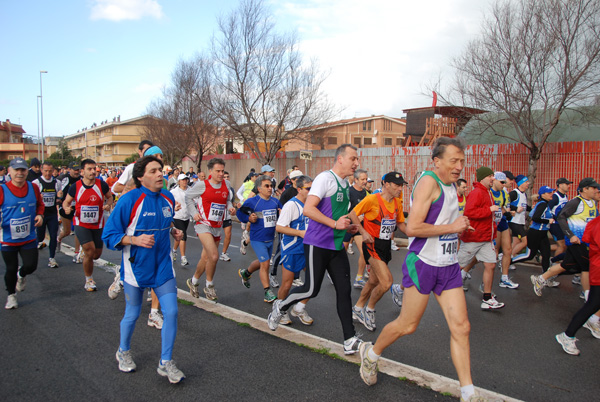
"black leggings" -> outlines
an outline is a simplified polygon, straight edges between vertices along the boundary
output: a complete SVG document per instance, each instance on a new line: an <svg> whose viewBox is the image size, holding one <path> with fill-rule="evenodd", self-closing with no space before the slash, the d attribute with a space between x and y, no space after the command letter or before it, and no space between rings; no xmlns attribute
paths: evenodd
<svg viewBox="0 0 600 402"><path fill-rule="evenodd" d="M337 312L342 325L344 340L351 338L355 335L354 325L352 319L352 309L350 271L350 265L345 248L339 251L326 249L309 245L304 245L306 264L305 282L303 286L292 289L290 293L282 302L280 306L281 310L286 311L293 305L302 300L309 298L313 298L317 296L326 272L329 272L332 281L336 292L336 298Z"/></svg>
<svg viewBox="0 0 600 402"><path fill-rule="evenodd" d="M548 230L538 230L530 228L527 233L527 247L529 252L524 255L519 255L512 259L513 263L526 261L533 259L538 251L542 254L542 268L543 272L547 271L550 265L550 242L548 236Z"/></svg>
<svg viewBox="0 0 600 402"><path fill-rule="evenodd" d="M576 333L586 322L590 317L600 310L600 286L591 286L587 302L584 305L573 317L565 333L568 337L574 337Z"/></svg>
<svg viewBox="0 0 600 402"><path fill-rule="evenodd" d="M4 277L5 281L6 289L9 295L16 293L17 273L17 270L22 278L32 273L37 269L38 259L38 251L37 247L23 249L22 247L14 251L2 251L2 256L6 265L6 272ZM18 256L20 254L22 261L22 265L19 271Z"/></svg>

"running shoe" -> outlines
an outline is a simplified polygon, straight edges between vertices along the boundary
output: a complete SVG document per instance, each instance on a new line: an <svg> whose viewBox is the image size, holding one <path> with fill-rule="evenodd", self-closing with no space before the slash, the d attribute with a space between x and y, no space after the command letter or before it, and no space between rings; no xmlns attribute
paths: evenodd
<svg viewBox="0 0 600 402"><path fill-rule="evenodd" d="M391 244L391 250L393 251L397 251L401 249L397 246L397 245L395 241L392 241Z"/></svg>
<svg viewBox="0 0 600 402"><path fill-rule="evenodd" d="M480 284L479 289L480 293L484 294L484 286L483 282L481 283ZM496 298L496 294L492 291L491 293L492 297Z"/></svg>
<svg viewBox="0 0 600 402"><path fill-rule="evenodd" d="M247 270L245 269L239 269L238 272L238 274L242 280L242 283L246 288L250 288L250 283L249 281L251 277L251 274L248 274Z"/></svg>
<svg viewBox="0 0 600 402"><path fill-rule="evenodd" d="M175 250L172 251L173 262L175 262L177 259L177 251Z"/></svg>
<svg viewBox="0 0 600 402"><path fill-rule="evenodd" d="M108 291L108 295L111 300L113 300L117 298L123 287L123 286L120 279L120 275L121 274L117 273L113 282L109 288Z"/></svg>
<svg viewBox="0 0 600 402"><path fill-rule="evenodd" d="M394 303L399 307L402 307L402 300L404 291L401 286L400 284L393 284L390 289L390 291L392 295Z"/></svg>
<svg viewBox="0 0 600 402"><path fill-rule="evenodd" d="M298 278L299 279L294 279L292 283L292 286L297 287L303 286L304 284L304 282L302 280Z"/></svg>
<svg viewBox="0 0 600 402"><path fill-rule="evenodd" d="M272 310L267 319L267 323L269 328L273 331L275 331L276 330L283 315L283 314L280 309L280 306L282 302L281 300L276 300L273 304Z"/></svg>
<svg viewBox="0 0 600 402"><path fill-rule="evenodd" d="M375 384L377 380L378 361L371 361L368 357L368 351L373 348L373 344L370 342L362 342L359 348L361 364L360 367L360 375L362 379L366 384L370 386Z"/></svg>
<svg viewBox="0 0 600 402"><path fill-rule="evenodd" d="M271 289L270 288L266 290L265 289L264 298L264 302L270 303L276 300L277 298L277 296L273 293Z"/></svg>
<svg viewBox="0 0 600 402"><path fill-rule="evenodd" d="M467 399L466 400L461 397L460 400L462 402L486 402L489 400L477 394L473 394Z"/></svg>
<svg viewBox="0 0 600 402"><path fill-rule="evenodd" d="M376 327L375 320L375 311L370 311L365 308L364 313L365 320L364 324L366 328L370 331L375 331Z"/></svg>
<svg viewBox="0 0 600 402"><path fill-rule="evenodd" d="M468 278L466 274L463 278L462 276L462 287L464 292L465 290L465 292L469 290L469 289L466 282Z"/></svg>
<svg viewBox="0 0 600 402"><path fill-rule="evenodd" d="M292 322L287 312L285 312L282 317L279 324L284 325L291 325L292 323Z"/></svg>
<svg viewBox="0 0 600 402"><path fill-rule="evenodd" d="M486 300L482 300L481 307L482 310L498 309L503 308L505 304L496 300L495 297L490 298L492 299Z"/></svg>
<svg viewBox="0 0 600 402"><path fill-rule="evenodd" d="M365 287L366 281L363 279L365 278L357 279L355 277L355 280L353 286L354 288L361 289Z"/></svg>
<svg viewBox="0 0 600 402"><path fill-rule="evenodd" d="M291 314L291 316L298 318L301 322L303 324L308 326L313 324L313 320L306 311L305 309L300 312L298 312L294 309L293 308L290 314Z"/></svg>
<svg viewBox="0 0 600 402"><path fill-rule="evenodd" d="M582 290L580 294L579 293L579 298L583 300L586 300L585 293L586 292Z"/></svg>
<svg viewBox="0 0 600 402"><path fill-rule="evenodd" d="M216 291L214 285L207 285L209 286L204 287L203 291L204 291L206 299L213 301L217 301L218 298L217 297Z"/></svg>
<svg viewBox="0 0 600 402"><path fill-rule="evenodd" d="M59 266L55 259L56 258L49 258L48 268L49 267L54 268L58 268Z"/></svg>
<svg viewBox="0 0 600 402"><path fill-rule="evenodd" d="M18 277L16 285L16 290L20 292L22 292L25 290L26 286L26 278L22 277L19 274Z"/></svg>
<svg viewBox="0 0 600 402"><path fill-rule="evenodd" d="M574 338L568 337L564 332L555 336L556 340L560 343L562 347L565 352L571 355L578 355L581 353L580 352L576 345L577 338L572 337Z"/></svg>
<svg viewBox="0 0 600 402"><path fill-rule="evenodd" d="M136 370L136 365L132 359L131 350L123 351L119 348L116 354L116 358L119 364L119 370L123 372L131 372Z"/></svg>
<svg viewBox="0 0 600 402"><path fill-rule="evenodd" d="M181 256L180 266L181 264L181 266L185 266L189 265L189 263L186 257L187 256Z"/></svg>
<svg viewBox="0 0 600 402"><path fill-rule="evenodd" d="M583 326L585 328L589 330L595 338L600 339L600 323L596 322L592 322L589 318Z"/></svg>
<svg viewBox="0 0 600 402"><path fill-rule="evenodd" d="M269 281L270 287L274 288L278 288L280 285L277 279L277 276L275 275L269 275Z"/></svg>
<svg viewBox="0 0 600 402"><path fill-rule="evenodd" d="M365 280L365 284L367 282L370 276L371 268L369 264L367 264L364 271L363 278Z"/></svg>
<svg viewBox="0 0 600 402"><path fill-rule="evenodd" d="M535 293L538 297L542 295L542 291L546 284L546 282L541 275L537 276L536 275L532 275L531 274L530 279L533 285L533 289Z"/></svg>
<svg viewBox="0 0 600 402"><path fill-rule="evenodd" d="M242 255L246 255L246 248L249 243L250 239L249 234L245 229L242 234L241 242L240 247L240 252Z"/></svg>
<svg viewBox="0 0 600 402"><path fill-rule="evenodd" d="M355 335L351 338L345 341L343 345L345 355L352 355L356 353L359 350L360 346L363 342L359 337Z"/></svg>
<svg viewBox="0 0 600 402"><path fill-rule="evenodd" d="M160 330L163 326L164 319L162 313L159 311L153 312L151 311L148 317L147 325L151 327L154 327Z"/></svg>
<svg viewBox="0 0 600 402"><path fill-rule="evenodd" d="M512 281L510 278L506 280L501 280L499 284L499 287L513 289L517 289L519 286L520 285Z"/></svg>
<svg viewBox="0 0 600 402"><path fill-rule="evenodd" d="M581 277L579 276L574 276L571 282L572 282L573 285L581 285Z"/></svg>
<svg viewBox="0 0 600 402"><path fill-rule="evenodd" d="M228 254L229 253L221 253L220 257L219 259L223 261L231 261L231 259Z"/></svg>
<svg viewBox="0 0 600 402"><path fill-rule="evenodd" d="M18 308L18 304L16 294L11 294L9 295L8 295L6 304L5 305L5 309L14 309Z"/></svg>
<svg viewBox="0 0 600 402"><path fill-rule="evenodd" d="M197 284L193 284L192 279L193 278L188 278L190 279L187 279L186 283L189 289L190 295L195 298L199 298L199 291L198 289L199 285Z"/></svg>
<svg viewBox="0 0 600 402"><path fill-rule="evenodd" d="M509 266L509 270L516 270L516 266L514 264L510 264Z"/></svg>
<svg viewBox="0 0 600 402"><path fill-rule="evenodd" d="M47 246L45 242L40 242L37 247L38 249L42 249L46 247Z"/></svg>
<svg viewBox="0 0 600 402"><path fill-rule="evenodd" d="M353 245L351 244L349 244L347 248L347 253L351 255L353 255L355 253L353 249Z"/></svg>
<svg viewBox="0 0 600 402"><path fill-rule="evenodd" d="M560 286L560 282L556 281L557 276L554 276L546 280L546 287L553 288L559 287Z"/></svg>
<svg viewBox="0 0 600 402"><path fill-rule="evenodd" d="M84 253L82 252L78 252L80 253L76 253L73 259L73 262L79 264L83 263L83 259Z"/></svg>
<svg viewBox="0 0 600 402"><path fill-rule="evenodd" d="M352 319L358 321L364 325L364 309L361 309L355 306L353 306L352 311Z"/></svg>
<svg viewBox="0 0 600 402"><path fill-rule="evenodd" d="M148 289L146 301L148 302L152 302L152 290L150 289Z"/></svg>
<svg viewBox="0 0 600 402"><path fill-rule="evenodd" d="M97 288L96 284L94 280L87 280L84 286L84 289L89 292L92 292L97 290Z"/></svg>
<svg viewBox="0 0 600 402"><path fill-rule="evenodd" d="M162 376L168 378L169 382L173 384L178 383L186 377L183 372L177 368L174 360L163 361L161 360L157 369L157 373Z"/></svg>

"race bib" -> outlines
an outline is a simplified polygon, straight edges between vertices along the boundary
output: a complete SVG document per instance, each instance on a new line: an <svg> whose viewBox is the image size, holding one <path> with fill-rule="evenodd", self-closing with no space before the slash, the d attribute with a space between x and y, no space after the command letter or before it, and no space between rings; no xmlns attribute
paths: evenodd
<svg viewBox="0 0 600 402"><path fill-rule="evenodd" d="M43 202L45 206L46 207L50 207L55 206L56 194L57 193L52 192L50 193L42 193Z"/></svg>
<svg viewBox="0 0 600 402"><path fill-rule="evenodd" d="M261 211L264 213L262 213L264 221L264 227L267 228L271 228L276 226L277 218L277 210L273 209L271 210L267 210Z"/></svg>
<svg viewBox="0 0 600 402"><path fill-rule="evenodd" d="M14 240L26 238L30 233L30 229L31 219L30 217L22 217L24 218L12 219L10 221L11 238Z"/></svg>
<svg viewBox="0 0 600 402"><path fill-rule="evenodd" d="M497 223L501 221L503 215L501 210L499 210L494 212L494 222Z"/></svg>
<svg viewBox="0 0 600 402"><path fill-rule="evenodd" d="M440 250L438 256L438 262L442 263L445 265L449 265L453 264L457 262L458 244L458 235L456 233L439 236L439 240Z"/></svg>
<svg viewBox="0 0 600 402"><path fill-rule="evenodd" d="M99 220L99 206L87 206L83 205L82 207L81 205L80 222L83 223L90 224L94 224L98 222Z"/></svg>
<svg viewBox="0 0 600 402"><path fill-rule="evenodd" d="M210 221L216 222L220 222L223 220L226 204L211 203L208 219Z"/></svg>
<svg viewBox="0 0 600 402"><path fill-rule="evenodd" d="M382 240L390 240L394 231L396 224L396 220L394 219L382 219L381 224L380 230L379 237Z"/></svg>

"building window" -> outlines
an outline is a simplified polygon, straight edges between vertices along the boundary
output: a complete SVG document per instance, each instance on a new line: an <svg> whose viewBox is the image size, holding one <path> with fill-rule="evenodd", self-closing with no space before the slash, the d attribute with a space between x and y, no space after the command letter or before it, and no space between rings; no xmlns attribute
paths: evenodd
<svg viewBox="0 0 600 402"><path fill-rule="evenodd" d="M328 137L328 144L331 145L337 145L337 137Z"/></svg>
<svg viewBox="0 0 600 402"><path fill-rule="evenodd" d="M391 131L393 130L392 126L392 122L387 120L384 120L384 131Z"/></svg>
<svg viewBox="0 0 600 402"><path fill-rule="evenodd" d="M392 146L392 138L384 138L384 145L387 146Z"/></svg>
<svg viewBox="0 0 600 402"><path fill-rule="evenodd" d="M367 130L370 131L371 131L371 121L368 121L368 126Z"/></svg>
<svg viewBox="0 0 600 402"><path fill-rule="evenodd" d="M354 138L353 142L355 146L360 147L361 147L361 137L354 137Z"/></svg>
<svg viewBox="0 0 600 402"><path fill-rule="evenodd" d="M396 140L396 146L402 146L403 142L403 138L401 137L397 137Z"/></svg>
<svg viewBox="0 0 600 402"><path fill-rule="evenodd" d="M364 145L372 145L372 139L370 138L364 138Z"/></svg>
<svg viewBox="0 0 600 402"><path fill-rule="evenodd" d="M367 122L365 121L363 121L363 126L362 130L365 131L367 130Z"/></svg>

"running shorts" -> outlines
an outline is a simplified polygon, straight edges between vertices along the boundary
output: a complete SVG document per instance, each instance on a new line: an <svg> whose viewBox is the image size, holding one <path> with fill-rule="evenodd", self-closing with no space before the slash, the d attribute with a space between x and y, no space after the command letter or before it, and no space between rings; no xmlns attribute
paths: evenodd
<svg viewBox="0 0 600 402"><path fill-rule="evenodd" d="M374 243L369 243L363 242L362 246L363 248L363 255L366 263L368 264L371 257L378 260L382 261L387 265L391 260L392 255L391 252L391 240L383 240L378 238L374 238Z"/></svg>
<svg viewBox="0 0 600 402"><path fill-rule="evenodd" d="M306 265L305 254L303 253L301 254L286 254L282 255L281 260L281 264L285 269L294 273L300 272L304 269Z"/></svg>
<svg viewBox="0 0 600 402"><path fill-rule="evenodd" d="M497 226L497 231L499 232L503 232L509 229L508 223L507 219L503 217Z"/></svg>
<svg viewBox="0 0 600 402"><path fill-rule="evenodd" d="M521 238L526 237L525 225L509 222L508 225L512 232L512 236Z"/></svg>
<svg viewBox="0 0 600 402"><path fill-rule="evenodd" d="M94 242L95 248L102 249L103 247L102 235L103 229L92 229L81 227L76 225L74 228L75 229L75 233L81 245L83 245L90 242Z"/></svg>
<svg viewBox="0 0 600 402"><path fill-rule="evenodd" d="M428 294L432 291L439 296L443 291L462 287L462 279L460 271L460 267L458 263L452 265L440 267L433 266L421 261L415 253L411 252L406 257L402 267L403 274L402 285L406 288L413 286L422 294Z"/></svg>
<svg viewBox="0 0 600 402"><path fill-rule="evenodd" d="M182 231L183 232L183 236L182 241L187 241L187 231L189 224L190 221L188 220L173 219L174 225L174 227Z"/></svg>
<svg viewBox="0 0 600 402"><path fill-rule="evenodd" d="M589 251L587 246L583 244L573 244L566 247L567 248L564 259L561 263L561 267L568 271L565 273L572 274L582 272L589 272Z"/></svg>
<svg viewBox="0 0 600 402"><path fill-rule="evenodd" d="M258 258L259 262L269 261L271 257L273 249L273 241L264 242L260 241L252 241L251 239L250 243Z"/></svg>

